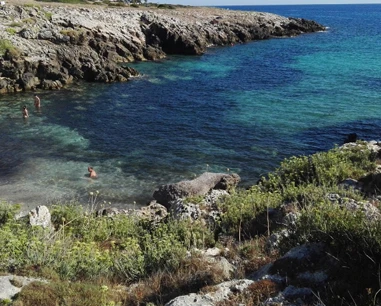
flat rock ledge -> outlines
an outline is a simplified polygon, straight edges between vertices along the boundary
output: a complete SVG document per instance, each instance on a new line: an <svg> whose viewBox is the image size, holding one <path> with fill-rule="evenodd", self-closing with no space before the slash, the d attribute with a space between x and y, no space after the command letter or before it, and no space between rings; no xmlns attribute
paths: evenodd
<svg viewBox="0 0 381 306"><path fill-rule="evenodd" d="M159 60L170 54L199 55L204 53L208 47L227 45L277 37L289 37L311 32L324 31L325 27L313 21L303 19L289 18L267 13L231 11L222 9L189 7L172 10L163 10L155 8L144 8L140 9L124 7L113 8L86 6L60 6L43 4L34 6L10 5L0 6L0 41L6 46L0 52L0 93L40 89L58 89L77 80L83 80L91 82L116 82L125 81L139 74L136 70L120 63L149 60Z"/></svg>

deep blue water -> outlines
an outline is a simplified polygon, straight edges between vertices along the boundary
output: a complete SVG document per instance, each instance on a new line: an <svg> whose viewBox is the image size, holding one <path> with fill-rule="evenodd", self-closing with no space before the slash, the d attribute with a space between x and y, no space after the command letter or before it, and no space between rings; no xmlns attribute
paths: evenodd
<svg viewBox="0 0 381 306"><path fill-rule="evenodd" d="M192 57L174 56L158 63L141 63L134 65L144 76L123 84L84 84L59 91L39 93L42 103L41 113L37 113L33 108L33 97L31 93L0 96L0 198L30 206L77 198L86 203L88 192L100 190L99 202L106 201L116 205L137 203L145 205L158 185L190 179L206 171L223 172L237 172L242 178L242 187L253 184L264 174L275 169L283 158L326 150L342 143L348 133L356 133L363 139L380 139L381 115L381 29L381 5L369 5L240 6L228 9L253 10L312 19L328 27L326 32L303 35L295 38L275 39L219 48L210 48L205 55ZM90 180L85 177L88 165L92 165L98 173L99 180ZM24 103L30 107L30 117L26 122L21 119L21 107Z"/></svg>

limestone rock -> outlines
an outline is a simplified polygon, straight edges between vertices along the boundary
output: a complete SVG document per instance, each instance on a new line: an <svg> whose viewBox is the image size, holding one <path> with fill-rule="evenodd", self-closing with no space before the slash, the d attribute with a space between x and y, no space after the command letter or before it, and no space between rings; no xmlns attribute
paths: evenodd
<svg viewBox="0 0 381 306"><path fill-rule="evenodd" d="M221 301L225 300L234 292L241 292L247 288L254 281L246 279L240 280L235 280L224 282L218 285L214 286L211 292L203 294L198 294L192 293L188 295L178 297L165 304L165 306L212 306Z"/></svg>
<svg viewBox="0 0 381 306"><path fill-rule="evenodd" d="M172 215L175 219L181 220L188 219L196 220L200 219L201 215L201 210L199 206L199 205L191 203L185 203L182 199L179 199L169 202L170 206L170 211Z"/></svg>
<svg viewBox="0 0 381 306"><path fill-rule="evenodd" d="M154 201L152 201L148 206L144 207L143 206L140 210L136 210L131 214L136 216L140 219L148 220L148 221L156 224L160 222L167 217L168 214L167 210L164 206L159 204Z"/></svg>
<svg viewBox="0 0 381 306"><path fill-rule="evenodd" d="M142 207L139 209L120 209L115 207L111 207L103 208L97 211L96 214L99 217L114 217L118 215L134 216L135 217L142 220L146 220L155 224L160 222L167 217L168 213L166 208L162 205L155 202L157 201L152 201L148 206Z"/></svg>
<svg viewBox="0 0 381 306"><path fill-rule="evenodd" d="M353 199L340 197L340 195L336 194L328 194L327 197L333 204L336 204L346 209L355 213L355 212L360 211L365 214L366 217L369 222L379 221L381 218L381 214L378 208L369 201L364 201L360 202Z"/></svg>
<svg viewBox="0 0 381 306"><path fill-rule="evenodd" d="M41 226L44 228L48 228L52 226L51 221L51 215L48 208L44 205L40 205L33 209L29 212L29 221L32 226Z"/></svg>
<svg viewBox="0 0 381 306"><path fill-rule="evenodd" d="M189 197L205 196L209 191L217 187L227 189L232 188L236 186L240 180L240 178L237 174L233 174L215 173L205 172L194 180L184 181L174 184L164 185L158 188L153 194L153 198L158 202L168 208L170 208L172 202L181 199Z"/></svg>
<svg viewBox="0 0 381 306"><path fill-rule="evenodd" d="M107 82L126 81L132 76L138 75L137 71L119 63L137 61L162 59L168 54L178 54L191 55L204 53L209 46L224 45L274 37L295 36L303 33L321 31L325 28L315 22L303 19L288 18L268 13L231 11L214 8L191 8L175 10L157 10L149 8L135 9L121 7L117 9L97 6L84 8L69 6L51 6L41 3L42 8L8 4L0 9L0 27L3 39L10 41L15 48L0 58L0 76L10 78L13 82L1 82L0 93L22 90L33 90L35 86L45 89L52 89L70 83L62 81L81 79L91 82ZM14 34L5 30L11 20L19 23ZM33 78L28 76L28 80L21 78L27 74L32 74L36 79L30 83ZM50 73L49 67L54 67L54 73ZM37 69L40 63L45 63ZM7 59L7 63L1 61Z"/></svg>
<svg viewBox="0 0 381 306"><path fill-rule="evenodd" d="M11 275L2 275L4 276L0 276L0 301L3 300L11 300L17 294L21 291L23 287L35 281L41 281L45 282L45 280L34 278L21 276Z"/></svg>

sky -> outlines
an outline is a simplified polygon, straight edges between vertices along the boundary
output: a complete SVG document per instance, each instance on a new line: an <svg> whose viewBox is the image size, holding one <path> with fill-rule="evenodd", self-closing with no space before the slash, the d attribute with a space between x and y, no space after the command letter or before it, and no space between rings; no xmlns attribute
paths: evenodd
<svg viewBox="0 0 381 306"><path fill-rule="evenodd" d="M310 1L302 0L157 0L152 2L172 4L177 4L199 6L206 6L229 5L290 5L297 5L320 4L364 4L371 3L369 4L381 3L381 0L308 0Z"/></svg>

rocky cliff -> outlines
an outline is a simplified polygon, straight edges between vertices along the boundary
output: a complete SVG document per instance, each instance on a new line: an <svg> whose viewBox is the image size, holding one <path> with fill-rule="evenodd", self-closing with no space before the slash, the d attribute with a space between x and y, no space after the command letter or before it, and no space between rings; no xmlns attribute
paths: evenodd
<svg viewBox="0 0 381 306"><path fill-rule="evenodd" d="M125 7L118 8L91 6L7 5L0 8L0 93L13 92L38 88L47 89L59 88L76 80L99 82L127 81L130 77L138 75L137 71L122 63L165 58L167 54L199 55L205 52L208 47L226 45L275 37L288 37L310 32L321 31L326 28L313 21L283 17L267 13L232 11L212 8L180 7L173 10L166 10L155 8L145 8L141 9Z"/></svg>

